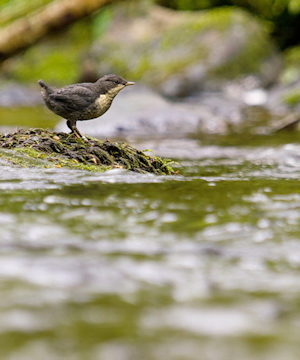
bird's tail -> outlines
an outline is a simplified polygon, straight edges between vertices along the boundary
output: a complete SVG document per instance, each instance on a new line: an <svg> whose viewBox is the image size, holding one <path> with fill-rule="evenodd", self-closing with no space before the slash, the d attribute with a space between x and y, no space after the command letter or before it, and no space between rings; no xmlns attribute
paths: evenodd
<svg viewBox="0 0 300 360"><path fill-rule="evenodd" d="M46 84L43 80L38 80L38 84L43 88L49 93L50 92L52 92L52 88Z"/></svg>

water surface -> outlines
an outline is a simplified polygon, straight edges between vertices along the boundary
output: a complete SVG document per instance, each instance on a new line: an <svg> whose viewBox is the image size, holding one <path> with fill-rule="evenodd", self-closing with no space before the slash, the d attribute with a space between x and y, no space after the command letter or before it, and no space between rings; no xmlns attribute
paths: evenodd
<svg viewBox="0 0 300 360"><path fill-rule="evenodd" d="M172 176L143 175L115 170L102 174L56 169L19 169L1 165L0 180L0 279L0 359L128 360L269 359L299 359L300 311L300 186L300 146L293 144L273 146L238 147L200 146L197 141L170 140L151 144L161 155L178 157L180 175Z"/></svg>

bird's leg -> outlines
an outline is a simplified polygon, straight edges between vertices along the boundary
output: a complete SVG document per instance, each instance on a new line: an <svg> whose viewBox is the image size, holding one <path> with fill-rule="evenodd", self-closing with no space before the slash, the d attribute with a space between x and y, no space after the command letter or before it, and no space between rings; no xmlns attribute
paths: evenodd
<svg viewBox="0 0 300 360"><path fill-rule="evenodd" d="M78 138L83 138L83 137L79 131L76 126L76 121L72 120L67 120L67 125L70 129L73 134L74 132L74 135Z"/></svg>

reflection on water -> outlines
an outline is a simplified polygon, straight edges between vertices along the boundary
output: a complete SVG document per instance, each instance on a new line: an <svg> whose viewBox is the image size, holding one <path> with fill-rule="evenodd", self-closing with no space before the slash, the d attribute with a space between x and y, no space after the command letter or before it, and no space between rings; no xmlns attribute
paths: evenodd
<svg viewBox="0 0 300 360"><path fill-rule="evenodd" d="M295 144L275 148L213 148L214 157L207 155L212 148L195 148L194 156L181 162L179 176L158 176L127 173L118 170L102 174L92 174L80 171L23 169L2 166L0 176L0 238L0 358L9 360L46 359L152 360L207 359L299 359L300 229L300 165L297 161L299 149Z"/></svg>

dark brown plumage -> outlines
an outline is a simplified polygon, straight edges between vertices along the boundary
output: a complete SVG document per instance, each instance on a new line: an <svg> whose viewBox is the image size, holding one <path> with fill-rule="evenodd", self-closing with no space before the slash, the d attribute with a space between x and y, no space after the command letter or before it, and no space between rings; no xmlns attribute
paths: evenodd
<svg viewBox="0 0 300 360"><path fill-rule="evenodd" d="M41 93L48 108L56 114L66 119L67 119L67 125L77 137L82 137L76 126L76 121L82 121L97 118L106 112L109 108L115 96L126 86L135 84L133 82L129 82L117 75L112 74L110 75L106 75L93 83L80 83L71 85L57 89L46 84L43 80L39 80L38 82L41 87Z"/></svg>

